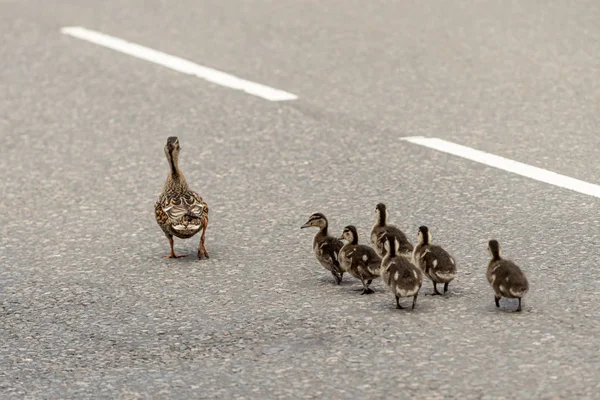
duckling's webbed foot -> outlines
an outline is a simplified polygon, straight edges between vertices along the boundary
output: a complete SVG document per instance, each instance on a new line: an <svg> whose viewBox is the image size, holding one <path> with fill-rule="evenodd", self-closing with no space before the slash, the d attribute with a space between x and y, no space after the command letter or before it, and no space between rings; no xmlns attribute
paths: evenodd
<svg viewBox="0 0 600 400"><path fill-rule="evenodd" d="M520 312L522 311L521 302L521 298L519 298L518 301L518 306L516 310L516 312Z"/></svg>
<svg viewBox="0 0 600 400"><path fill-rule="evenodd" d="M399 302L400 298L399 296L396 296L396 299L397 309L403 309L405 308L401 306Z"/></svg>
<svg viewBox="0 0 600 400"><path fill-rule="evenodd" d="M448 290L449 282L448 282L444 284L444 295Z"/></svg>
<svg viewBox="0 0 600 400"><path fill-rule="evenodd" d="M369 294L373 294L374 292L373 290L367 287L366 288L365 287L361 293L361 295Z"/></svg>
<svg viewBox="0 0 600 400"><path fill-rule="evenodd" d="M495 296L495 303L497 308L501 307L500 306L500 301L501 297L497 296Z"/></svg>

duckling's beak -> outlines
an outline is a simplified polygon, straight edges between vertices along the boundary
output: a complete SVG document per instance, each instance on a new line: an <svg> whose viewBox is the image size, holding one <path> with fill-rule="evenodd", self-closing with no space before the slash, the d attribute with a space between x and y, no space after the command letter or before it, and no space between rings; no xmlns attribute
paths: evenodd
<svg viewBox="0 0 600 400"><path fill-rule="evenodd" d="M312 225L309 225L309 222L307 222L300 227L302 229L310 227Z"/></svg>

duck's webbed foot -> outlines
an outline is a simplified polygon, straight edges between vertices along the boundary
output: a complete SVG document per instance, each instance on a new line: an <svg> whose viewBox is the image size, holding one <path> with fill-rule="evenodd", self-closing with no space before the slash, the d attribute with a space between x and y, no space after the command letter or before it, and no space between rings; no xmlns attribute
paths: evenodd
<svg viewBox="0 0 600 400"><path fill-rule="evenodd" d="M169 243L170 243L171 251L169 255L164 256L164 258L180 258L188 256L186 255L179 255L175 253L174 248L174 241L172 237L168 237Z"/></svg>

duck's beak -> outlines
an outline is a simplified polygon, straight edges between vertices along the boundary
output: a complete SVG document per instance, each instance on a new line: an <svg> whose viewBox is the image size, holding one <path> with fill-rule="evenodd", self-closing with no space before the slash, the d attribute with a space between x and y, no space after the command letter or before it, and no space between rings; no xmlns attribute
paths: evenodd
<svg viewBox="0 0 600 400"><path fill-rule="evenodd" d="M307 222L300 227L302 229L310 227L312 225L309 225L309 222Z"/></svg>

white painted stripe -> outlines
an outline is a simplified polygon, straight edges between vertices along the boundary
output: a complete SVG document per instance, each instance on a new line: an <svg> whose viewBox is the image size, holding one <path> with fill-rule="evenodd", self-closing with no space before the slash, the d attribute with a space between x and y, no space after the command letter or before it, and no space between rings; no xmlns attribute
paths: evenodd
<svg viewBox="0 0 600 400"><path fill-rule="evenodd" d="M62 27L61 33L121 52L171 69L186 74L193 75L213 83L229 88L243 91L249 94L257 96L270 101L277 101L294 100L298 98L296 95L253 82L242 79L227 73L199 65L193 62L146 47L98 32L81 27Z"/></svg>
<svg viewBox="0 0 600 400"><path fill-rule="evenodd" d="M470 160L486 165L527 177L535 180L571 190L580 193L600 198L600 186L566 176L540 168L495 155L457 144L438 138L414 137L404 137L403 140Z"/></svg>

